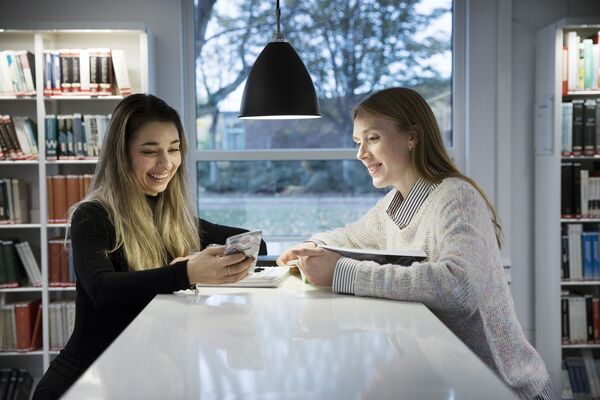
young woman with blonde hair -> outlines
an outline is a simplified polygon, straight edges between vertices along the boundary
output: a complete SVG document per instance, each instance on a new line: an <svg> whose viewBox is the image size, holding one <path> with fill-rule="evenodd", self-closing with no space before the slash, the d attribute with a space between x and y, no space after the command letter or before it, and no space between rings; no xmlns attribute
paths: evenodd
<svg viewBox="0 0 600 400"><path fill-rule="evenodd" d="M494 207L481 188L471 179L460 173L446 152L434 114L424 99L416 91L406 88L391 88L371 94L353 110L353 138L358 148L357 157L368 169L375 187L381 188L389 186L393 189L359 220L344 227L314 235L309 241L286 250L277 262L283 264L300 257L300 267L313 284L332 286L334 292L421 302L433 312L523 399L553 399L553 394L549 376L542 360L527 340L517 319L512 298L504 274L500 254L502 236L500 224ZM320 243L343 247L383 249L423 249L428 259L406 266L382 265L369 261L357 261L318 247Z"/></svg>
<svg viewBox="0 0 600 400"><path fill-rule="evenodd" d="M245 230L213 224L196 217L188 194L185 168L186 138L178 113L158 97L147 94L134 94L121 101L115 109L105 137L100 158L90 190L83 200L70 209L70 230L77 289L75 328L66 346L51 364L35 391L33 399L54 399L60 397L85 370L127 326L155 295L185 289L196 283L220 283L235 282L246 276L252 261L239 254L223 256L224 246L208 246L208 244L224 244L227 237ZM262 242L260 254L266 254L266 244Z"/></svg>

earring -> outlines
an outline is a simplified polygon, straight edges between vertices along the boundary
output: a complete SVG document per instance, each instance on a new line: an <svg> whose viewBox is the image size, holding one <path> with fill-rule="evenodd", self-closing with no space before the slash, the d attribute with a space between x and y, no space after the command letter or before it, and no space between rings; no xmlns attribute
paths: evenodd
<svg viewBox="0 0 600 400"><path fill-rule="evenodd" d="M409 151L412 152L413 151L413 147L411 146L409 146Z"/></svg>

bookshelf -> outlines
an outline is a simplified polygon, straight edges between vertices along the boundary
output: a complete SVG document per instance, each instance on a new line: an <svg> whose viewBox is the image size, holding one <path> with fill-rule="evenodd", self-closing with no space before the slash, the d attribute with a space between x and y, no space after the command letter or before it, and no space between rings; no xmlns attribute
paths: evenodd
<svg viewBox="0 0 600 400"><path fill-rule="evenodd" d="M149 78L151 43L149 32L136 25L135 29L25 30L0 30L0 50L28 50L35 55L35 96L0 96L0 114L25 115L37 123L38 159L22 161L0 160L0 176L22 179L28 186L30 218L28 223L0 225L0 239L16 238L29 242L42 273L42 287L26 287L0 289L0 304L29 299L42 299L42 349L28 352L0 352L0 368L25 368L32 374L35 384L48 367L51 360L59 352L50 348L49 304L53 300L74 299L75 287L50 287L48 283L49 273L49 239L60 236L64 237L66 224L49 224L47 199L48 193L46 177L57 174L93 174L97 160L64 160L46 161L46 147L45 116L52 114L110 114L123 96L119 95L98 96L94 95L44 95L44 50L105 48L114 49L123 49L132 92L153 92Z"/></svg>
<svg viewBox="0 0 600 400"><path fill-rule="evenodd" d="M562 389L561 365L564 357L588 349L600 349L600 344L562 344L562 331L561 290L577 290L597 296L600 294L600 280L572 281L561 280L561 240L562 230L573 224L581 224L586 227L600 224L600 218L561 218L561 163L573 161L588 165L600 161L599 156L563 156L561 151L562 101L570 102L576 99L593 99L600 98L600 90L571 90L563 97L563 44L567 33L575 31L582 37L586 37L600 30L600 18L569 18L558 21L540 30L536 38L536 55L534 121L534 173L535 177L534 196L534 230L535 318L535 346L542 357L550 374L557 397L559 399Z"/></svg>

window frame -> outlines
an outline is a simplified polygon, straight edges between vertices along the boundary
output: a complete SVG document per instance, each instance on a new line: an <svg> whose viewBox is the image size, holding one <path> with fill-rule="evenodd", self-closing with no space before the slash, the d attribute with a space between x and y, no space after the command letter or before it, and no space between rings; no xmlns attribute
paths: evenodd
<svg viewBox="0 0 600 400"><path fill-rule="evenodd" d="M186 164L193 203L196 208L198 201L197 178L197 163L211 161L247 161L334 160L355 160L356 149L331 148L317 149L307 148L277 149L211 150L198 150L195 119L195 86L184 82L195 82L195 63L194 0L182 0L183 4L182 22L183 64L183 79L181 84L184 108L182 112L182 119L187 132L188 144L188 152L186 160ZM452 78L451 82L452 94L452 125L453 145L446 148L449 154L454 160L460 170L464 172L465 162L465 121L467 121L466 108L468 91L466 87L468 49L467 44L467 22L468 18L466 0L453 0L452 11ZM306 237L287 236L265 237L269 241L303 241Z"/></svg>

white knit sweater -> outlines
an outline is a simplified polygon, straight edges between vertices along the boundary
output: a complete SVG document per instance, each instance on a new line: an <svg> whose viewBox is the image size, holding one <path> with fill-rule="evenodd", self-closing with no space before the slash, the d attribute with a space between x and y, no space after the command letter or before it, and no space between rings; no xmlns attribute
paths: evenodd
<svg viewBox="0 0 600 400"><path fill-rule="evenodd" d="M458 178L447 178L431 189L405 227L401 228L386 212L397 191L393 190L357 221L335 230L315 235L310 239L342 247L396 250L403 249L423 249L429 257L423 262L416 262L409 266L383 265L368 261L357 261L342 257L337 263L333 286L334 290L359 295L422 302L489 366L523 399L553 399L549 377L543 362L537 352L528 342L517 319L512 298L505 277L490 212L482 196L472 185Z"/></svg>

